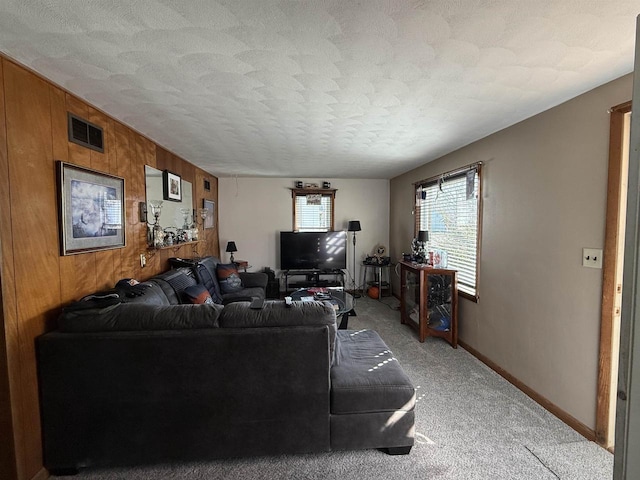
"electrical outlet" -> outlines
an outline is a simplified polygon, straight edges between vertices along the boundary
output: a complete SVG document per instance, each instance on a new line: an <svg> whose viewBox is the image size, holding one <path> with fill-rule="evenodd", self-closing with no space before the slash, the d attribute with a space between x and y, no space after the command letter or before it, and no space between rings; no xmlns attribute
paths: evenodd
<svg viewBox="0 0 640 480"><path fill-rule="evenodd" d="M146 255L144 254L140 254L140 264L143 269L146 265Z"/></svg>
<svg viewBox="0 0 640 480"><path fill-rule="evenodd" d="M582 265L585 267L601 269L602 267L602 263L603 249L583 248L582 261Z"/></svg>

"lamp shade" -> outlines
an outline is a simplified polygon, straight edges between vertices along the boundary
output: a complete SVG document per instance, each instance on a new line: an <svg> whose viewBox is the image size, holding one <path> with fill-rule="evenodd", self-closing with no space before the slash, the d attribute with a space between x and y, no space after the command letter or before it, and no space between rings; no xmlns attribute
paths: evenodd
<svg viewBox="0 0 640 480"><path fill-rule="evenodd" d="M428 231L422 230L418 232L418 241L422 242L426 242L429 240L429 236Z"/></svg>
<svg viewBox="0 0 640 480"><path fill-rule="evenodd" d="M356 220L354 221L349 221L348 224L348 229L346 230L353 232L357 231L361 231L361 229L360 222Z"/></svg>
<svg viewBox="0 0 640 480"><path fill-rule="evenodd" d="M229 241L227 244L225 252L230 252L232 253L237 251L237 249L236 245L234 241Z"/></svg>

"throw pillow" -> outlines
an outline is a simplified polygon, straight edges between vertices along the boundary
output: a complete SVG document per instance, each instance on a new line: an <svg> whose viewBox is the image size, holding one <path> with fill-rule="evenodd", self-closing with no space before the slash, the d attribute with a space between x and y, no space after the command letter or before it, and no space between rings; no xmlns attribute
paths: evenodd
<svg viewBox="0 0 640 480"><path fill-rule="evenodd" d="M243 288L242 282L239 275L236 264L218 264L216 268L216 273L222 293L232 293L237 292Z"/></svg>
<svg viewBox="0 0 640 480"><path fill-rule="evenodd" d="M212 298L208 291L204 285L199 284L192 286L188 287L183 291L183 295L186 303L197 304L209 304L214 303Z"/></svg>
<svg viewBox="0 0 640 480"><path fill-rule="evenodd" d="M219 287L215 272L215 266L213 269L213 275L211 272L203 263L198 263L195 268L199 283L203 284L210 294L214 303L222 303L222 298L220 292L220 287Z"/></svg>

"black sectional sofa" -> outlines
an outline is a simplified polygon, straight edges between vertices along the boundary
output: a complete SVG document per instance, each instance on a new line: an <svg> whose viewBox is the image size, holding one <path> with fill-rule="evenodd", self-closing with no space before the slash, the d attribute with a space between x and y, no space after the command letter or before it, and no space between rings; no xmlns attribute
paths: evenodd
<svg viewBox="0 0 640 480"><path fill-rule="evenodd" d="M248 302L194 305L180 304L181 292L172 286L191 282L171 271L140 285L134 296L124 292L85 299L65 310L59 320L59 329L36 338L40 387L45 466L54 473L72 473L81 468L192 461L231 457L379 448L394 454L408 454L414 442L414 387L385 343L374 331L337 330L335 310L323 302L295 302L291 308L279 301L266 301L262 309L252 309ZM95 304L95 298L106 298L105 303ZM188 268L177 274L189 276Z"/></svg>

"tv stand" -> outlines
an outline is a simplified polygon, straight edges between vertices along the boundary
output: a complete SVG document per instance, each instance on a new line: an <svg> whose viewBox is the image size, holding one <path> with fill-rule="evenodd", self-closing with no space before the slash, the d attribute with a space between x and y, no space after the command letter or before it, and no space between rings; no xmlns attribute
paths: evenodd
<svg viewBox="0 0 640 480"><path fill-rule="evenodd" d="M283 276L285 280L285 292L287 292L301 288L312 287L344 287L344 271L339 269L329 270L324 270L315 269L311 270L283 270ZM297 280L290 283L290 277L297 277L298 275L305 278L302 280ZM333 277L328 279L321 277L328 277L326 276Z"/></svg>

